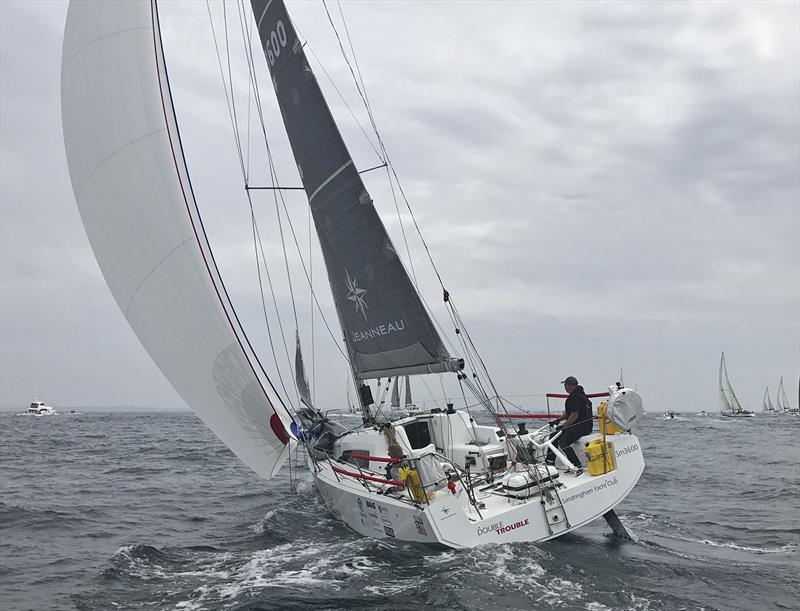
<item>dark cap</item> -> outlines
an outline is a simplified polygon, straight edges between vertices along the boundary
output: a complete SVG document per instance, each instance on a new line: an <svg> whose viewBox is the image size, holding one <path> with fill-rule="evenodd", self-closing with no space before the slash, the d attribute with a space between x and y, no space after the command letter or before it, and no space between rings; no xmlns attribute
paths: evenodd
<svg viewBox="0 0 800 611"><path fill-rule="evenodd" d="M568 376L568 377L564 379L561 383L562 384L568 384L576 386L578 385L578 380L573 376Z"/></svg>

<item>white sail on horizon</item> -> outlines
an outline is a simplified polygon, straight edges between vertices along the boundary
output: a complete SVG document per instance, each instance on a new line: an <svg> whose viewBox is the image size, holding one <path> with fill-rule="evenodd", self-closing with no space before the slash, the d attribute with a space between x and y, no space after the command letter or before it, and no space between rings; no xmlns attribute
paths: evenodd
<svg viewBox="0 0 800 611"><path fill-rule="evenodd" d="M720 361L719 372L719 385L721 412L735 413L741 413L746 412L736 396L732 386L729 380L728 375L724 352L722 352Z"/></svg>

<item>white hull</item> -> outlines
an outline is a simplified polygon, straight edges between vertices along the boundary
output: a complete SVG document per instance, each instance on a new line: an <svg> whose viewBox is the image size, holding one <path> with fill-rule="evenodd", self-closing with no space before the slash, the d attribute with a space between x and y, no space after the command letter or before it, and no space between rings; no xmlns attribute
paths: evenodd
<svg viewBox="0 0 800 611"><path fill-rule="evenodd" d="M446 489L438 491L428 503L414 503L406 496L399 498L368 491L357 479L335 473L330 462L318 462L316 466L310 463L318 490L331 511L354 531L373 538L441 544L453 548L471 547L490 542L536 542L551 539L581 527L599 518L619 504L637 483L644 469L644 462L638 438L634 435L620 434L612 437L616 459L616 469L604 475L592 476L587 473L578 476L561 473L558 481L562 484L550 504L543 504L538 494L525 499L512 498L492 491L482 492L477 487L476 500L484 506L478 511L469 502L465 491L459 487L458 494L453 494Z"/></svg>
<svg viewBox="0 0 800 611"><path fill-rule="evenodd" d="M40 401L35 401L30 404L26 412L17 415L23 415L39 417L45 416L58 415L55 409Z"/></svg>

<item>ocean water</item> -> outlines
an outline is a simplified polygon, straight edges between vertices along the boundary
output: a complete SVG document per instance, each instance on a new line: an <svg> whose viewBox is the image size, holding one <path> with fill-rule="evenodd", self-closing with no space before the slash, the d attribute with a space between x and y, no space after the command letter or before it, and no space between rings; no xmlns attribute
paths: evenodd
<svg viewBox="0 0 800 611"><path fill-rule="evenodd" d="M800 602L800 419L761 416L750 419L686 416L667 421L648 415L639 430L648 465L640 483L617 511L639 539L638 543L615 541L602 521L546 544L491 544L472 550L457 551L366 539L352 532L325 510L304 467L290 474L298 491L293 492L288 471L269 483L252 474L189 412L153 413L88 413L38 418L0 414L0 609L183 609L443 609L732 610L797 609Z"/></svg>

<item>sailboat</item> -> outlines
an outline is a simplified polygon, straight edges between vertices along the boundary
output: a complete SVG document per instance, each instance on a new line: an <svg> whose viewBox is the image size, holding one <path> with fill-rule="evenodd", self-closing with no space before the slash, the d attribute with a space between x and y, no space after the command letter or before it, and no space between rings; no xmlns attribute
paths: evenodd
<svg viewBox="0 0 800 611"><path fill-rule="evenodd" d="M769 387L767 386L765 390L764 396L762 402L762 409L763 413L774 414L778 413L778 411L773 404L770 397L769 392Z"/></svg>
<svg viewBox="0 0 800 611"><path fill-rule="evenodd" d="M621 430L613 435L590 434L580 439L576 447L587 452L582 466L573 465L550 437L548 426L526 434L498 425L479 425L467 410L452 405L395 419L380 418L370 381L434 373L448 377L469 391L487 414L496 418L506 408L445 287L442 300L457 323L465 356L451 356L427 308L398 255L329 110L283 0L251 0L253 18L319 240L364 424L352 430L325 417L311 400L298 337L294 363L297 398L267 373L233 306L207 238L187 166L165 60L157 1L137 2L72 1L68 10L62 60L62 122L70 177L81 218L102 273L125 318L161 372L206 425L256 474L271 480L298 444L304 448L310 475L330 511L353 530L365 536L465 548L488 542L541 541L559 537L604 516L615 531L622 526L613 511L639 481L645 465L640 441L630 430L641 414L641 396L621 385L611 385L606 416ZM546 451L554 452L555 466L544 464Z"/></svg>
<svg viewBox="0 0 800 611"><path fill-rule="evenodd" d="M401 390L401 377L395 377L392 386L390 406L390 418L392 420L411 415L417 411L411 397L411 393L410 376L405 376L402 384L404 396L404 401L402 405L400 400Z"/></svg>
<svg viewBox="0 0 800 611"><path fill-rule="evenodd" d="M404 392L405 390L404 404L406 412L410 414L411 413L416 410L416 406L413 401L412 396L411 385L410 380L410 376L405 376L405 385Z"/></svg>
<svg viewBox="0 0 800 611"><path fill-rule="evenodd" d="M729 380L727 370L724 353L722 351L719 368L719 381L720 407L721 415L729 417L753 417L755 414L743 408L735 394Z"/></svg>
<svg viewBox="0 0 800 611"><path fill-rule="evenodd" d="M800 413L800 409L792 408L789 403L784 386L783 377L781 376L777 392L776 393L777 412L788 415L797 415Z"/></svg>

